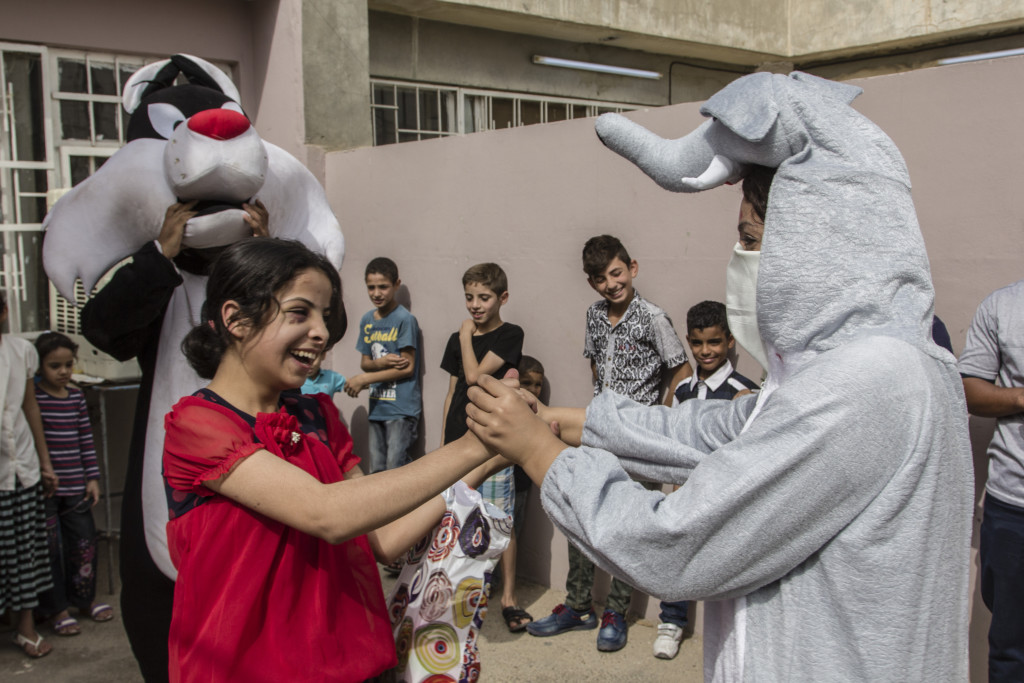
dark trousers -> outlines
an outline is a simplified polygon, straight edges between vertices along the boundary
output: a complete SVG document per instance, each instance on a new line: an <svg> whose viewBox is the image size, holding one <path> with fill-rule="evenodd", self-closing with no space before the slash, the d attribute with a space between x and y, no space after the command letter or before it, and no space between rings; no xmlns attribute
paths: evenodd
<svg viewBox="0 0 1024 683"><path fill-rule="evenodd" d="M72 606L88 615L96 593L97 551L96 530L91 509L91 500L82 493L66 496L54 496L45 500L46 531L54 588L39 595L39 613L45 616L52 616Z"/></svg>
<svg viewBox="0 0 1024 683"><path fill-rule="evenodd" d="M595 576L595 566L571 541L568 545L569 557L569 571L567 579L567 596L565 604L575 610L584 612L592 607L592 597L591 593ZM633 587L618 578L612 577L605 608L625 615L630 607Z"/></svg>
<svg viewBox="0 0 1024 683"><path fill-rule="evenodd" d="M1024 578L1024 509L999 501L990 495L986 495L982 525L980 531L981 589L984 604L992 611L992 620L988 636L989 648L989 683L1019 683L1024 680Z"/></svg>
<svg viewBox="0 0 1024 683"><path fill-rule="evenodd" d="M129 464L122 507L121 537L120 541L121 607L122 620L134 655L137 660L144 679L147 683L163 683L169 679L168 658L168 641L173 602L174 583L163 574L151 558L145 538L141 498L141 477L133 468L141 469L141 457Z"/></svg>
<svg viewBox="0 0 1024 683"><path fill-rule="evenodd" d="M674 602L660 601L660 621L664 623L671 623L685 629L688 624L688 601L682 601Z"/></svg>

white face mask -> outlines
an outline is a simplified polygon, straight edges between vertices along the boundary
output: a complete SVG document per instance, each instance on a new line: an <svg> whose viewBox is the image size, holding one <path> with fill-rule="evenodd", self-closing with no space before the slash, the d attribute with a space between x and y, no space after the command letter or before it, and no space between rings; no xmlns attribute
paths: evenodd
<svg viewBox="0 0 1024 683"><path fill-rule="evenodd" d="M727 267L726 300L727 318L730 330L739 344L767 370L767 354L759 334L756 311L756 293L760 251L745 251L738 242L734 247L732 256Z"/></svg>

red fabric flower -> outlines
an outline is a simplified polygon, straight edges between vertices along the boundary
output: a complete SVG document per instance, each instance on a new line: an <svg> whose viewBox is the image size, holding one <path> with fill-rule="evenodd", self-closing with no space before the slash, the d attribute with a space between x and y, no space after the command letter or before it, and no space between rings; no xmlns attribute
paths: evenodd
<svg viewBox="0 0 1024 683"><path fill-rule="evenodd" d="M305 450L305 440L298 421L294 416L284 412L276 413L261 413L257 415L255 430L256 434L266 449L286 459L294 457Z"/></svg>

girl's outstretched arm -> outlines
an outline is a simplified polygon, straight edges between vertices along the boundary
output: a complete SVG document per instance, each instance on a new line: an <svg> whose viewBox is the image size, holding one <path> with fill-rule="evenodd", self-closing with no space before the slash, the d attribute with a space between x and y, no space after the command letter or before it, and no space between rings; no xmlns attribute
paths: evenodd
<svg viewBox="0 0 1024 683"><path fill-rule="evenodd" d="M338 543L388 525L422 506L451 485L491 459L490 454L472 434L467 435L400 468L325 485L308 473L265 450L260 450L238 461L226 475L204 483L208 488L270 518L332 543ZM422 522L418 514L409 531L413 539L404 550L418 539L412 528L420 530ZM391 548L391 530L385 534L387 549ZM443 514L443 507L438 509L434 522Z"/></svg>
<svg viewBox="0 0 1024 683"><path fill-rule="evenodd" d="M392 561L410 548L434 527L440 520L446 509L443 499L439 496L434 496L408 514L366 535L378 561L385 563ZM487 477L511 464L501 456L495 456L476 468L462 479L470 488L478 488ZM358 472L357 467L350 472Z"/></svg>

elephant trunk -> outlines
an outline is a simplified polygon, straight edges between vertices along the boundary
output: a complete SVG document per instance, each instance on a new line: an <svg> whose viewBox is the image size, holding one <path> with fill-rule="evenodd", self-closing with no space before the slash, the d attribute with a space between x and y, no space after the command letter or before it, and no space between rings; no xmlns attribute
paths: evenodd
<svg viewBox="0 0 1024 683"><path fill-rule="evenodd" d="M598 136L607 147L634 163L660 186L668 190L678 192L694 192L705 188L696 186L683 180L699 177L708 169L716 154L707 140L707 131L714 121L707 121L687 136L673 140L666 140L621 115L609 113L598 117L595 127Z"/></svg>

